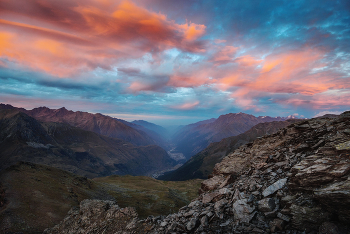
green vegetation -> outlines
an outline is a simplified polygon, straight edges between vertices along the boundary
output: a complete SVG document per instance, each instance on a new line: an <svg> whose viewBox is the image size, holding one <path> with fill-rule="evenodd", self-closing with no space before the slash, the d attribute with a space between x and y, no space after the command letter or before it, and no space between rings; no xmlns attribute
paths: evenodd
<svg viewBox="0 0 350 234"><path fill-rule="evenodd" d="M190 201L198 196L198 190L200 186L201 180L193 180L176 182L170 181L160 181L149 177L141 176L112 176L92 179L102 188L107 190L109 195L113 196L117 201L118 204L123 207L129 206L136 207L140 217L146 217L149 215L162 215L171 213L176 211L190 202Z"/></svg>
<svg viewBox="0 0 350 234"><path fill-rule="evenodd" d="M180 182L159 181L149 177L139 176L113 176L97 178L92 180L58 169L47 166L21 162L4 170L0 174L0 192L1 202L5 201L2 207L0 204L0 233L11 232L40 233L46 228L51 227L60 222L71 208L79 205L80 201L88 199L116 200L121 207L132 206L138 210L141 218L151 215L166 215L177 210L188 203L193 199L199 195L197 193L200 186L200 180L195 180Z"/></svg>

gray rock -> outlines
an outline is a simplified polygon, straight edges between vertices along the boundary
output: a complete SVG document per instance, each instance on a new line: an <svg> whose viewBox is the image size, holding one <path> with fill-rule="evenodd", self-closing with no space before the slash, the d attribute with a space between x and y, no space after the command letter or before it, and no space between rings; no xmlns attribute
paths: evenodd
<svg viewBox="0 0 350 234"><path fill-rule="evenodd" d="M194 201L192 202L187 206L190 208L192 208L202 206L202 202L198 201Z"/></svg>
<svg viewBox="0 0 350 234"><path fill-rule="evenodd" d="M279 212L277 213L277 217L287 222L289 222L290 221L290 217Z"/></svg>
<svg viewBox="0 0 350 234"><path fill-rule="evenodd" d="M287 181L287 178L283 178L285 179L281 179L276 182L265 189L262 194L263 194L264 197L266 197L274 193L278 190L284 187Z"/></svg>
<svg viewBox="0 0 350 234"><path fill-rule="evenodd" d="M198 220L197 218L193 218L187 223L186 227L188 231L190 231L196 227Z"/></svg>
<svg viewBox="0 0 350 234"><path fill-rule="evenodd" d="M255 210L255 206L251 206L247 204L247 199L240 199L242 200L237 200L233 205L233 211L235 220L241 222L249 223L254 216L256 212Z"/></svg>
<svg viewBox="0 0 350 234"><path fill-rule="evenodd" d="M202 203L205 204L209 203L210 202L215 198L221 195L220 193L216 192L211 192L213 193L204 194L202 199Z"/></svg>
<svg viewBox="0 0 350 234"><path fill-rule="evenodd" d="M258 203L258 209L262 212L270 212L274 210L276 206L275 201L273 198L267 198L260 200Z"/></svg>
<svg viewBox="0 0 350 234"><path fill-rule="evenodd" d="M161 222L160 226L163 227L167 226L168 223L166 221L162 221L164 222Z"/></svg>
<svg viewBox="0 0 350 234"><path fill-rule="evenodd" d="M203 216L200 221L202 226L205 227L208 225L208 217L207 216Z"/></svg>
<svg viewBox="0 0 350 234"><path fill-rule="evenodd" d="M214 208L215 211L218 215L218 213L222 213L223 211L224 206L229 202L225 199L223 199L219 200L219 201L215 203Z"/></svg>

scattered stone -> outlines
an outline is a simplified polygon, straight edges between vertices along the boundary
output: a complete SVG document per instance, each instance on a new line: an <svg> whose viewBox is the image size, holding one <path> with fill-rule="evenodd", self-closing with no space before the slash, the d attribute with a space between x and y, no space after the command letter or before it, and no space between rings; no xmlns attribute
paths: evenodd
<svg viewBox="0 0 350 234"><path fill-rule="evenodd" d="M291 221L290 220L290 216L289 218L288 216L283 214L279 212L277 213L277 217L287 222Z"/></svg>
<svg viewBox="0 0 350 234"><path fill-rule="evenodd" d="M262 192L264 193L262 193L264 197L266 197L274 193L278 190L284 187L287 181L287 178L283 178L285 179L281 179L276 182L275 183L271 185Z"/></svg>
<svg viewBox="0 0 350 234"><path fill-rule="evenodd" d="M203 216L200 221L201 225L204 227L206 227L208 224L208 217L207 216Z"/></svg>
<svg viewBox="0 0 350 234"><path fill-rule="evenodd" d="M187 223L186 227L188 231L190 231L195 228L198 222L198 219L197 218L193 218Z"/></svg>
<svg viewBox="0 0 350 234"><path fill-rule="evenodd" d="M237 200L233 205L234 219L240 222L249 223L254 216L256 212L254 206L251 206L247 204L247 199L243 199L241 200Z"/></svg>
<svg viewBox="0 0 350 234"><path fill-rule="evenodd" d="M258 209L262 212L270 212L274 210L276 206L275 201L273 198L267 198L260 200L258 203Z"/></svg>
<svg viewBox="0 0 350 234"><path fill-rule="evenodd" d="M226 179L222 176L215 176L211 178L202 182L201 185L201 189L204 191L210 191L215 189L221 185L225 180Z"/></svg>
<svg viewBox="0 0 350 234"><path fill-rule="evenodd" d="M272 232L281 231L283 230L285 225L283 220L277 218L270 222L270 231Z"/></svg>

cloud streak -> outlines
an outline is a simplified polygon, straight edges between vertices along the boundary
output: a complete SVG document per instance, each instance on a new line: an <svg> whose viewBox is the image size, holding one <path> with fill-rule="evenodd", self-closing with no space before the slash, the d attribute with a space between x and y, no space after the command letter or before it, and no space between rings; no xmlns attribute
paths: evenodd
<svg viewBox="0 0 350 234"><path fill-rule="evenodd" d="M312 2L275 0L253 4L249 1L213 1L199 2L193 1L127 0L71 0L53 1L0 0L0 74L2 95L0 101L7 100L19 101L19 97L37 100L37 103L45 103L46 95L57 100L71 100L77 103L91 103L93 112L99 104L109 108L98 111L108 113L112 105L130 115L153 113L158 116L167 115L215 117L219 114L242 111L254 114L285 115L296 113L310 117L321 111L340 111L350 108L349 100L350 88L349 4L345 1L326 1ZM5 99L7 94L15 98Z"/></svg>

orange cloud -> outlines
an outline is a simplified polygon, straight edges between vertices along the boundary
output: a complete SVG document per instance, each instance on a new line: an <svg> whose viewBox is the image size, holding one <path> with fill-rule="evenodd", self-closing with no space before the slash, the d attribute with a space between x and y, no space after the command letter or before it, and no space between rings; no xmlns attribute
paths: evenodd
<svg viewBox="0 0 350 234"><path fill-rule="evenodd" d="M44 1L35 0L30 3L20 0L18 5L10 2L6 2L0 12L10 20L0 19L0 29L2 33L0 52L2 57L37 71L42 71L56 76L65 77L99 68L110 69L120 59L139 58L148 53L156 54L166 49L177 48L184 51L195 52L201 52L204 48L202 42L198 40L205 32L205 26L193 23L181 24L176 23L160 13L156 13L137 6L130 1L124 1L116 5L111 2L91 0L85 1L81 4L82 0L65 1L61 4L55 1ZM15 17L19 22L12 21ZM45 14L45 12L52 12L52 14Z"/></svg>
<svg viewBox="0 0 350 234"><path fill-rule="evenodd" d="M225 64L231 62L232 62L234 56L238 49L237 47L231 46L224 46L226 47L218 48L218 52L216 52L210 60L212 62L214 62L214 64L219 65Z"/></svg>
<svg viewBox="0 0 350 234"><path fill-rule="evenodd" d="M262 62L262 60L259 60L250 55L243 55L245 56L241 56L235 59L234 62L238 63L241 66L256 66Z"/></svg>

